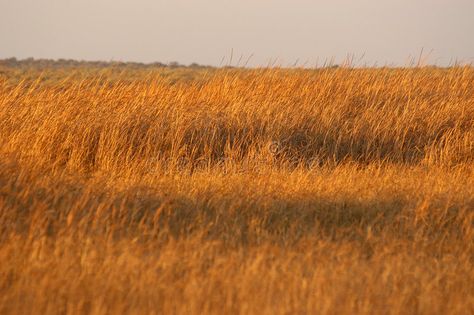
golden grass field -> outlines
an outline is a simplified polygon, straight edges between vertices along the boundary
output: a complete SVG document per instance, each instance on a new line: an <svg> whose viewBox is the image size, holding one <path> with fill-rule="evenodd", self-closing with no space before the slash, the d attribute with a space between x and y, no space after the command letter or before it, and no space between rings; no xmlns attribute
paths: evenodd
<svg viewBox="0 0 474 315"><path fill-rule="evenodd" d="M19 73L4 71L0 79L0 314L474 314L474 67L437 68L424 67L392 69L223 69L184 74L185 80L171 80L158 71L112 72L106 70L83 72L51 70Z"/></svg>

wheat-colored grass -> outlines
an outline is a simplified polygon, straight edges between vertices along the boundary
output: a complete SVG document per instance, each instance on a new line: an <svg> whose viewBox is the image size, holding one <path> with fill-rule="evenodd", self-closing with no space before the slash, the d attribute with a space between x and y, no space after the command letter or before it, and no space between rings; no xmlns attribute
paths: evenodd
<svg viewBox="0 0 474 315"><path fill-rule="evenodd" d="M136 72L133 77L105 72L88 74L49 70L39 76L33 71L0 79L0 314L474 314L474 69L470 67L409 69L344 69L296 70L274 69L239 70L231 69L185 75L188 80L170 79L155 72Z"/></svg>

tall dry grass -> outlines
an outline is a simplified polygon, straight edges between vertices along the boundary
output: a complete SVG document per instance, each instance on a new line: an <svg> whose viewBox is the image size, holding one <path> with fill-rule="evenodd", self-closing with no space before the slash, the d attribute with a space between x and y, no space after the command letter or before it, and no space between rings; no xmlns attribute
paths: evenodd
<svg viewBox="0 0 474 315"><path fill-rule="evenodd" d="M200 74L198 79L172 81L146 71L132 79L106 75L80 78L51 71L36 79L0 80L0 314L254 314L474 314L474 70L468 66L447 69L425 68L408 69L224 70Z"/></svg>

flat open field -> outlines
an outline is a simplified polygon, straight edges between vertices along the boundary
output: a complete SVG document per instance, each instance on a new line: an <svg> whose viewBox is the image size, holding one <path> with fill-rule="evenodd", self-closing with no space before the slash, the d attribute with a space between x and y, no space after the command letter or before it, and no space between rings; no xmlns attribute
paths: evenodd
<svg viewBox="0 0 474 315"><path fill-rule="evenodd" d="M14 70L3 67L0 73L0 314L432 314L474 314L474 71L473 67L390 69L331 68L315 70L287 69L160 69L72 69Z"/></svg>

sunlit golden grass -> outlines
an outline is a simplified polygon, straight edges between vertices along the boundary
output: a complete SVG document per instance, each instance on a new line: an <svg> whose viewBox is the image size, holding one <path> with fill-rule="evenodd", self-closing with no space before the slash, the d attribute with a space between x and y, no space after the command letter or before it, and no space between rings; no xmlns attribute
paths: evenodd
<svg viewBox="0 0 474 315"><path fill-rule="evenodd" d="M191 80L169 80L151 71L131 78L101 75L79 77L51 70L40 77L0 81L0 314L474 314L474 68L456 68L287 70L283 69L223 70L201 73Z"/></svg>

